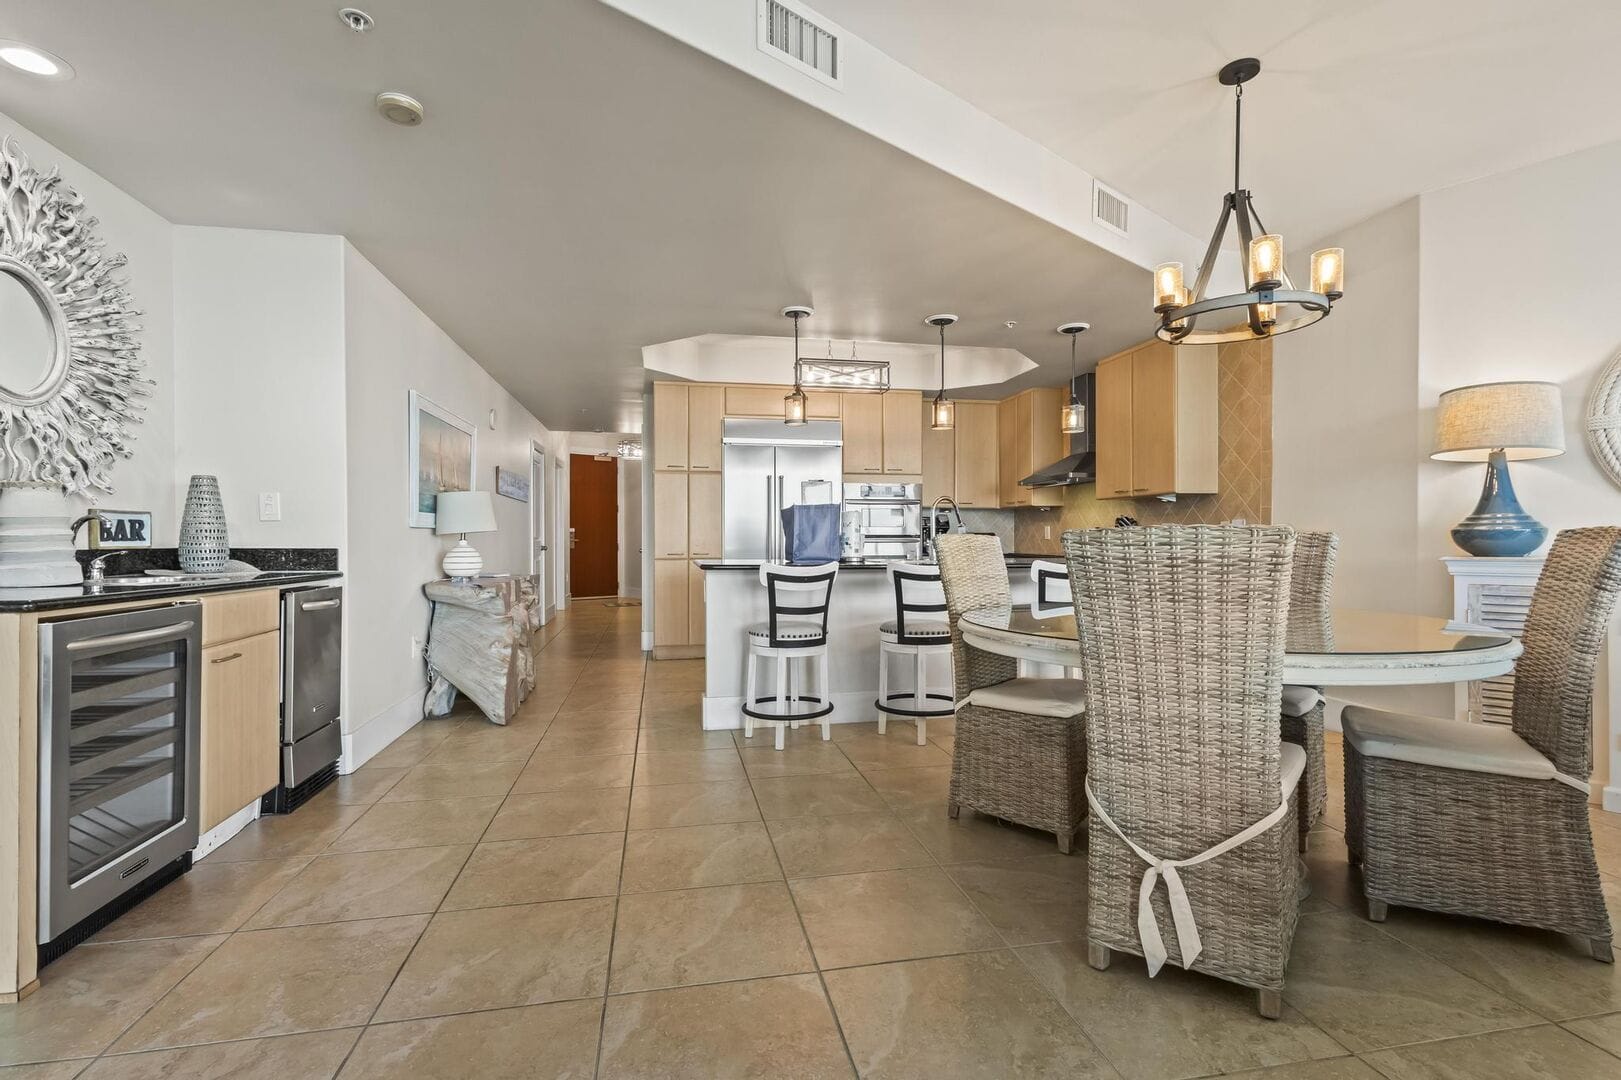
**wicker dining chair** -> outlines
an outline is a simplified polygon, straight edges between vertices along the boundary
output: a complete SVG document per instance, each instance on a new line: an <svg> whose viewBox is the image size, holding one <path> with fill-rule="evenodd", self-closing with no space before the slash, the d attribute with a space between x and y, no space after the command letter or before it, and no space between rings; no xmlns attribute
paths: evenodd
<svg viewBox="0 0 1621 1080"><path fill-rule="evenodd" d="M964 612L980 608L1005 607L1011 604L1009 577L998 537L948 533L937 538L936 546L951 633L957 706L948 814L956 819L962 807L1055 834L1059 851L1068 854L1086 813L1084 790L1086 751L1084 692L1078 680L1018 677L1016 660L975 649L964 642L958 621Z"/></svg>
<svg viewBox="0 0 1621 1080"><path fill-rule="evenodd" d="M1159 526L1065 532L1063 542L1070 570L1088 707L1089 883L1088 962L1105 969L1114 950L1144 956L1151 976L1167 961L1257 990L1258 1011L1270 1019L1281 1015L1284 974L1297 919L1301 864L1297 851L1299 803L1296 791L1306 760L1301 748L1281 741L1278 726L1294 531L1286 527Z"/></svg>
<svg viewBox="0 0 1621 1080"><path fill-rule="evenodd" d="M1534 591L1515 672L1511 726L1476 724L1348 706L1344 713L1346 744L1347 845L1353 862L1360 862L1370 920L1383 921L1391 904L1551 930L1586 940L1593 959L1613 963L1612 930L1601 890L1590 830L1588 781L1592 768L1591 715L1594 669L1621 583L1621 528L1605 527L1561 531L1554 541Z"/></svg>
<svg viewBox="0 0 1621 1080"><path fill-rule="evenodd" d="M1332 626L1330 610L1333 577L1339 544L1338 535L1327 532L1297 532L1293 563L1287 629L1287 643L1307 648L1331 648ZM1308 763L1301 787L1299 850L1306 851L1308 834L1321 818L1327 803L1327 781L1324 741L1324 699L1321 687L1284 686L1280 718L1282 738L1303 748Z"/></svg>

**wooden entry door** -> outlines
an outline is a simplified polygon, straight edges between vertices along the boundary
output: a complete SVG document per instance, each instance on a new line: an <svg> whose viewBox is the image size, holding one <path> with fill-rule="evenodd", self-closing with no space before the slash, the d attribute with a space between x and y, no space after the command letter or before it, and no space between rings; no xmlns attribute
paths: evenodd
<svg viewBox="0 0 1621 1080"><path fill-rule="evenodd" d="M571 598L612 597L618 594L617 562L618 554L617 460L613 458L600 459L589 455L570 455L569 505L570 527L569 573Z"/></svg>

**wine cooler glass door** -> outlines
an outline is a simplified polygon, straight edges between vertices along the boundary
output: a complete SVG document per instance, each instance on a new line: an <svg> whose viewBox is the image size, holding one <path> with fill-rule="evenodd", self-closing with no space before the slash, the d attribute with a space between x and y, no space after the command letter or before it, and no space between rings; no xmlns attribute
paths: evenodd
<svg viewBox="0 0 1621 1080"><path fill-rule="evenodd" d="M52 940L194 846L197 838L197 772L200 605L193 603L142 611L41 624L40 859L40 941Z"/></svg>

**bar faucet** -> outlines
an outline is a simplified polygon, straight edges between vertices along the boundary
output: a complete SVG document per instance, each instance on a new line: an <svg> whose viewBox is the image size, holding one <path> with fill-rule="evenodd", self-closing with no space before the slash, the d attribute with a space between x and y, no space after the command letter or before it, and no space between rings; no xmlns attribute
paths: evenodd
<svg viewBox="0 0 1621 1080"><path fill-rule="evenodd" d="M86 579L93 589L99 589L105 580L105 564L107 560L126 553L121 550L114 550L105 552L92 558L88 564Z"/></svg>

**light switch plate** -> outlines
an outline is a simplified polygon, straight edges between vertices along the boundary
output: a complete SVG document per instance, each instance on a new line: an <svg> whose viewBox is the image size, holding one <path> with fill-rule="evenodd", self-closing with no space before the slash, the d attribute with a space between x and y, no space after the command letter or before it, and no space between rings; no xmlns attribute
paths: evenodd
<svg viewBox="0 0 1621 1080"><path fill-rule="evenodd" d="M1043 538L1049 541L1052 537L1052 527L1049 525L1043 525Z"/></svg>
<svg viewBox="0 0 1621 1080"><path fill-rule="evenodd" d="M259 521L281 521L281 500L279 492L260 492L259 497Z"/></svg>

